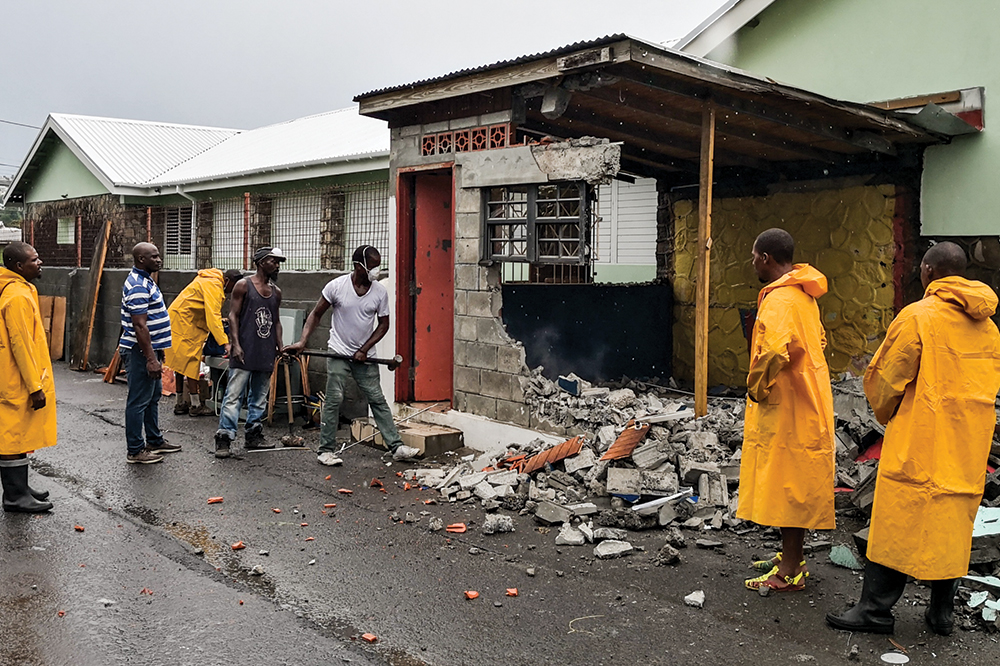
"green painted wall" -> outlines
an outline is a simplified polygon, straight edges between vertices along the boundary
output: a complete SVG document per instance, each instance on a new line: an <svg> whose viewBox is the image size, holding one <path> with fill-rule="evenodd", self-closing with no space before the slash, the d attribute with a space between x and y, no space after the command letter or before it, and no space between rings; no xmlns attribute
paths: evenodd
<svg viewBox="0 0 1000 666"><path fill-rule="evenodd" d="M656 277L656 265L624 265L595 263L593 267L595 283L606 283L623 284L652 282Z"/></svg>
<svg viewBox="0 0 1000 666"><path fill-rule="evenodd" d="M25 197L26 203L35 203L47 201L55 201L107 194L108 190L103 185L73 153L60 141L56 141L52 152L40 169L37 177Z"/></svg>
<svg viewBox="0 0 1000 666"><path fill-rule="evenodd" d="M989 0L821 0L779 0L761 13L757 27L742 29L733 42L717 48L709 57L776 80L835 98L867 102L985 85L987 91L1000 89L1000 40L995 36L1000 19L1000 4ZM1000 128L992 128L988 111L984 133L957 138L949 145L931 147L926 151L922 193L922 233L926 235L996 235L1000 229L993 212L1000 210L1000 187L996 187L996 173L1000 172Z"/></svg>

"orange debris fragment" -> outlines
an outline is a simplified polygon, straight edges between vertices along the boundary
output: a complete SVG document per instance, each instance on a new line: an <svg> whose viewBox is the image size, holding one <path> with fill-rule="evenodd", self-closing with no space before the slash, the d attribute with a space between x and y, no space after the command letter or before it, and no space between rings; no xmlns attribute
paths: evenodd
<svg viewBox="0 0 1000 666"><path fill-rule="evenodd" d="M464 595L465 595L466 599L471 600L473 600L479 597L479 593L476 591L465 591Z"/></svg>
<svg viewBox="0 0 1000 666"><path fill-rule="evenodd" d="M403 477L403 473L399 471L395 472L396 476L401 478Z"/></svg>
<svg viewBox="0 0 1000 666"><path fill-rule="evenodd" d="M437 504L436 500L432 499L428 499L423 502L426 505L435 505Z"/></svg>
<svg viewBox="0 0 1000 666"><path fill-rule="evenodd" d="M314 537L308 537L303 540L305 541L313 541L315 540Z"/></svg>
<svg viewBox="0 0 1000 666"><path fill-rule="evenodd" d="M326 503L328 504L324 504L324 508L335 508L337 505L334 503Z"/></svg>
<svg viewBox="0 0 1000 666"><path fill-rule="evenodd" d="M79 525L74 525L74 530L78 532L84 532L85 530L85 528L83 526Z"/></svg>
<svg viewBox="0 0 1000 666"><path fill-rule="evenodd" d="M370 484L370 487L380 488L384 486L383 485L382 481L376 478L373 478Z"/></svg>
<svg viewBox="0 0 1000 666"><path fill-rule="evenodd" d="M148 595L152 596L153 592L153 591L147 588L143 587L140 591L140 595Z"/></svg>
<svg viewBox="0 0 1000 666"><path fill-rule="evenodd" d="M325 480L331 480L332 476L333 475L327 475L325 478Z"/></svg>
<svg viewBox="0 0 1000 666"><path fill-rule="evenodd" d="M65 616L65 611L61 610L60 609L57 613L58 617L60 617L60 618Z"/></svg>
<svg viewBox="0 0 1000 666"><path fill-rule="evenodd" d="M516 588L507 588L506 591L506 596L511 597L517 597L518 595L518 589Z"/></svg>
<svg viewBox="0 0 1000 666"><path fill-rule="evenodd" d="M307 522L304 522L300 523L301 528L302 527L304 527L308 526L308 524Z"/></svg>
<svg viewBox="0 0 1000 666"><path fill-rule="evenodd" d="M340 488L339 490L338 488L338 493L344 494L347 495L353 494L353 491L349 489L344 488Z"/></svg>
<svg viewBox="0 0 1000 666"><path fill-rule="evenodd" d="M224 500L224 498L220 496L221 497L212 497L208 498L207 503L209 504L222 503Z"/></svg>
<svg viewBox="0 0 1000 666"><path fill-rule="evenodd" d="M245 548L245 546L244 542L240 541L237 542L231 545L232 550L240 550Z"/></svg>
<svg viewBox="0 0 1000 666"><path fill-rule="evenodd" d="M241 598L238 603L240 604L238 605L244 605L244 602Z"/></svg>
<svg viewBox="0 0 1000 666"><path fill-rule="evenodd" d="M272 511L277 514L279 514L283 511L279 508L272 508Z"/></svg>
<svg viewBox="0 0 1000 666"><path fill-rule="evenodd" d="M361 638L365 641L369 643L375 643L378 639L376 635L369 633L364 633Z"/></svg>
<svg viewBox="0 0 1000 666"><path fill-rule="evenodd" d="M412 487L410 483L406 482L404 484L404 491L409 491Z"/></svg>
<svg viewBox="0 0 1000 666"><path fill-rule="evenodd" d="M446 527L446 532L457 533L462 533L466 532L467 528L465 523L454 523L456 524L451 524Z"/></svg>

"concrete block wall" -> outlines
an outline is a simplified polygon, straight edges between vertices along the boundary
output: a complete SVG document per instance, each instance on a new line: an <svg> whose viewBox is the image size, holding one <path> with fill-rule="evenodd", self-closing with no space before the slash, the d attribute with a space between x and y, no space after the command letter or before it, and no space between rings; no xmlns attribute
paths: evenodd
<svg viewBox="0 0 1000 666"><path fill-rule="evenodd" d="M796 262L809 263L827 275L830 291L818 301L828 341L826 354L832 375L862 374L894 316L893 264L895 251L893 220L896 203L896 188L890 184L804 192L777 193L769 196L719 199L713 202L709 335L709 384L745 385L749 356L738 309L753 309L761 286L750 264L750 253L755 236L771 226L788 230L796 240ZM697 264L698 201L684 200L673 202L675 291L674 374L679 378L693 379L695 273Z"/></svg>

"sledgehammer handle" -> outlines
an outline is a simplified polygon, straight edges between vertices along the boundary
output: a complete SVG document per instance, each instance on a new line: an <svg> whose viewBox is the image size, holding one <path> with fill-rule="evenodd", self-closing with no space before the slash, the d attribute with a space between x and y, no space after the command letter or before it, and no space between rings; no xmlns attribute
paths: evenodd
<svg viewBox="0 0 1000 666"><path fill-rule="evenodd" d="M321 350L303 349L300 353L304 355L338 359L352 361L354 360L352 356L342 355L331 351ZM389 366L399 366L403 361L402 355L397 355L390 359L385 359L369 357L365 363L370 363L383 364Z"/></svg>

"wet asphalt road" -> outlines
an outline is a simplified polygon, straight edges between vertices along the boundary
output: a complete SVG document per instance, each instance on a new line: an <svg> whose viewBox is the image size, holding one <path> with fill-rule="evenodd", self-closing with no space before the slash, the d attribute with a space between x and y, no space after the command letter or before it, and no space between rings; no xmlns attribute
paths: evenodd
<svg viewBox="0 0 1000 666"><path fill-rule="evenodd" d="M484 514L476 504L424 505L436 493L402 489L401 464L387 465L378 451L361 445L350 450L345 468L323 468L309 450L253 453L217 462L211 454L215 419L172 415L172 399L161 402L161 427L185 450L154 466L126 465L123 426L124 386L102 384L98 375L75 373L56 365L60 444L35 455L33 484L53 490L54 512L44 516L0 515L0 664L359 664L651 664L880 663L878 655L893 648L885 637L851 635L826 629L823 614L843 608L859 591L858 577L816 556L806 592L762 598L741 588L748 561L771 546L758 532L741 538L725 532L721 552L685 548L679 567L654 567L649 560L663 542L656 532L632 533L631 543L646 550L621 560L595 561L591 547L554 547L555 530L543 534L531 518L515 517L515 534L485 536L476 529ZM911 663L992 665L1000 654L995 636L958 631L951 639L927 633L916 597L928 593L912 585L897 610L896 641L908 649ZM463 536L428 531L430 516L471 525ZM707 594L703 610L684 606L683 596L699 588ZM393 512L429 512L414 524L397 524L388 517ZM860 645L860 661L849 663L846 656L852 644ZM847 543L849 529L823 537ZM382 479L386 493L368 487L373 477ZM275 439L288 431L277 426L266 432ZM463 591L478 590L479 599L465 601ZM373 645L359 639L368 632L379 636ZM264 576L249 575L255 564L264 567ZM224 496L222 504L207 504L207 497ZM519 588L518 597L504 596L509 587ZM247 547L234 552L229 545L239 541Z"/></svg>

